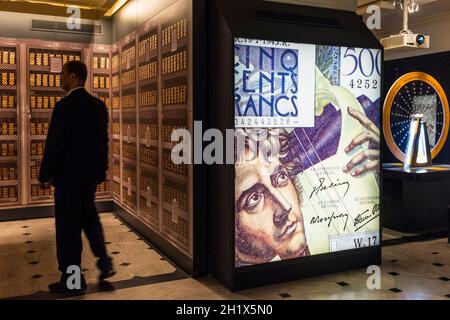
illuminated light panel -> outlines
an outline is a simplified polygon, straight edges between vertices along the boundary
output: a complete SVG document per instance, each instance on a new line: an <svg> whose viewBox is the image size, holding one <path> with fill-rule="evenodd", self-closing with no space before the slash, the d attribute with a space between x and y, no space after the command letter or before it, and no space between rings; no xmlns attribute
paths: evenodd
<svg viewBox="0 0 450 320"><path fill-rule="evenodd" d="M128 1L129 0L117 0L111 8L106 12L104 16L109 17L113 16L116 12L122 8Z"/></svg>

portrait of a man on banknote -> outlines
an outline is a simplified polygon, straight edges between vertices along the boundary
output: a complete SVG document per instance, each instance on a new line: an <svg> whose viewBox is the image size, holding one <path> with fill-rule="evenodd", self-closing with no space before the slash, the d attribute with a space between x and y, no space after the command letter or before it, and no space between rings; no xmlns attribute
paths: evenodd
<svg viewBox="0 0 450 320"><path fill-rule="evenodd" d="M282 129L267 130L264 135L258 135L258 129L241 129L236 132L237 136L241 135L246 140L243 148L237 148L236 161L235 208L235 254L236 266L243 266L306 256L310 254L308 248L301 206L302 197L301 192L301 186L295 183L295 174L301 170L296 163L289 163L285 160L290 148L287 133ZM266 152L273 149L278 150L274 153Z"/></svg>

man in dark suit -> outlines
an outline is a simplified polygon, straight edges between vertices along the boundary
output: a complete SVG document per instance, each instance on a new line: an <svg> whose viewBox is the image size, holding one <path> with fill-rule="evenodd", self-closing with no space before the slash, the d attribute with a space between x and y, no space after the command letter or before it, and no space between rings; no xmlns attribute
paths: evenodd
<svg viewBox="0 0 450 320"><path fill-rule="evenodd" d="M100 277L101 281L115 274L112 264L112 260L107 254L102 226L95 205L95 194L97 185L106 179L108 144L108 114L105 104L100 100L88 93L84 88L87 77L87 68L84 63L77 61L71 61L64 64L61 81L63 89L68 92L66 96L56 104L53 111L40 172L39 180L42 188L55 187L55 213L58 268L62 274L60 281L49 286L51 291L60 292L72 292L67 286L67 279L72 275L67 270L69 266L77 266L81 268L82 242L82 230L86 234L93 252L98 259L97 265L101 272ZM81 287L77 291L84 291L87 286L83 275L81 273Z"/></svg>

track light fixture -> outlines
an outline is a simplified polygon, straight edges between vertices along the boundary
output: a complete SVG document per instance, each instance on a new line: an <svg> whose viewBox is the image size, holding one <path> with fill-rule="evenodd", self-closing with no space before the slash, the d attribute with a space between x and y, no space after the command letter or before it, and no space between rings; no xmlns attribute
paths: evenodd
<svg viewBox="0 0 450 320"><path fill-rule="evenodd" d="M416 1L418 0L393 0L393 3L395 7L399 7L398 6L402 9L403 9L403 4L404 2L407 3L408 11L410 13L415 13L419 11L420 7L418 2Z"/></svg>

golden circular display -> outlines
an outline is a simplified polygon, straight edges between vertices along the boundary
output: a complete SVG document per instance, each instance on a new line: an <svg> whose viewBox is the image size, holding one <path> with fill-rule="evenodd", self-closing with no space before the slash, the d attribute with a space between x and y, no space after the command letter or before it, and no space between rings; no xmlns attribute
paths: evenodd
<svg viewBox="0 0 450 320"><path fill-rule="evenodd" d="M436 145L432 148L431 153L432 159L436 157L442 149L447 139L450 117L449 119L448 101L445 93L442 87L438 81L430 75L422 72L411 72L402 76L393 84L388 93L383 106L383 130L385 139L388 147L395 157L402 162L404 162L406 157L405 153L400 148L394 138L391 127L391 112L393 104L397 96L403 88L407 88L408 84L417 82L423 82L432 88L436 93L441 102L443 117L442 130Z"/></svg>

